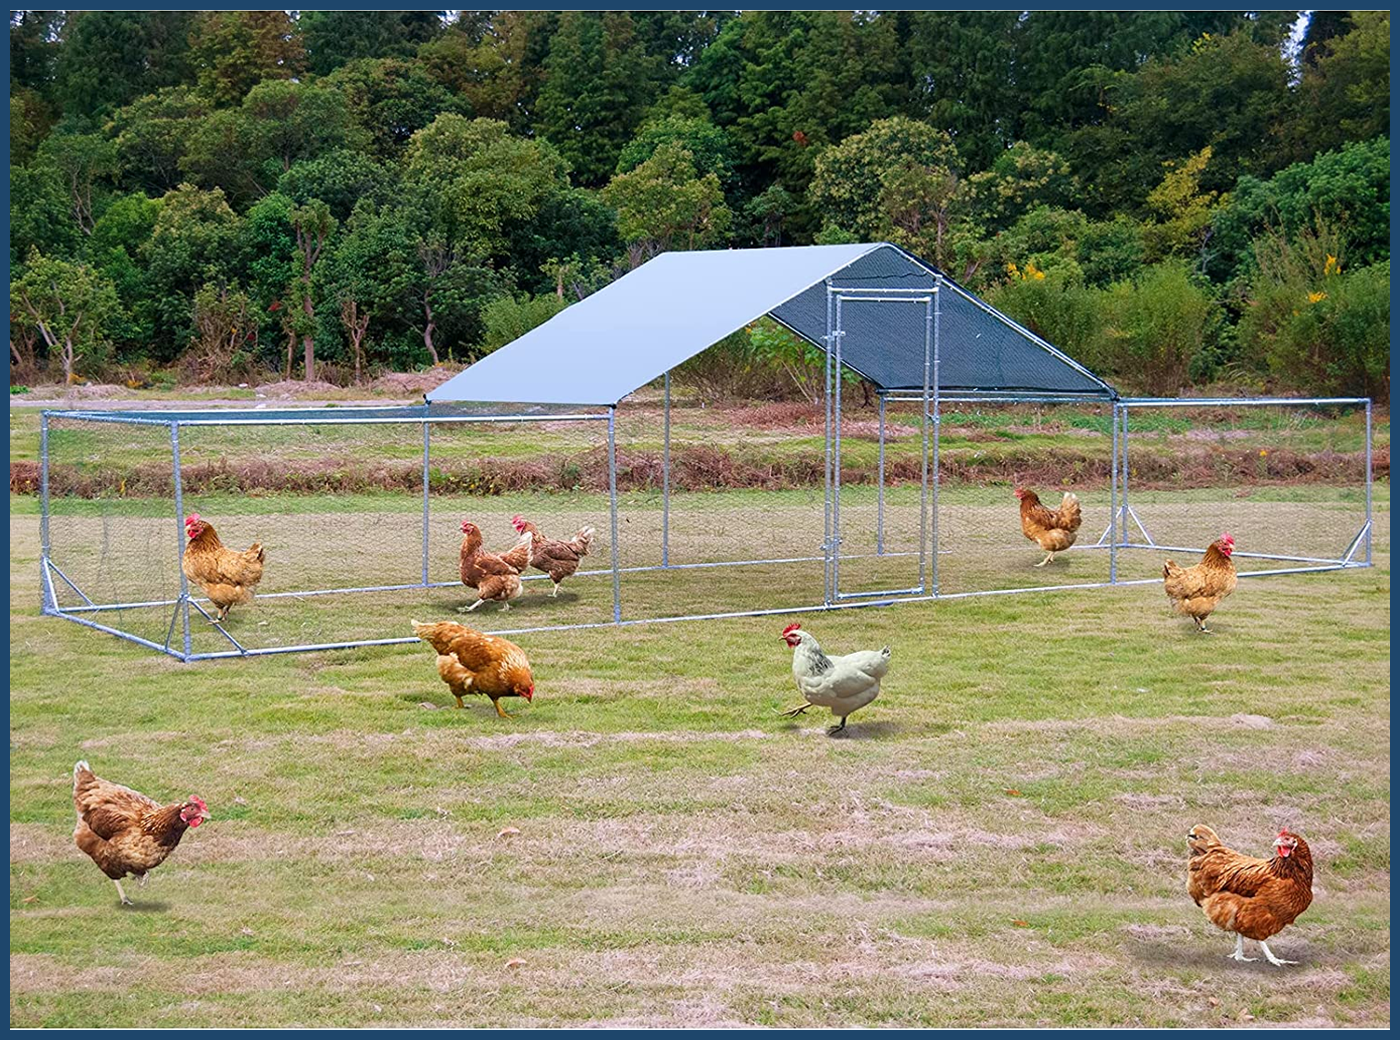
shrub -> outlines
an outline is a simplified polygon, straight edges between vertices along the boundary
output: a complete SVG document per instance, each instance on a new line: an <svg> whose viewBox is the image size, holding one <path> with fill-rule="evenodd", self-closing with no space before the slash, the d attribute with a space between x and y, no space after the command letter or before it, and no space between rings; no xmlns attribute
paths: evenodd
<svg viewBox="0 0 1400 1040"><path fill-rule="evenodd" d="M519 299L509 296L500 297L487 304L482 313L482 319L485 330L479 352L484 356L517 339L562 311L568 305L564 300L553 294L535 296L526 296Z"/></svg>
<svg viewBox="0 0 1400 1040"><path fill-rule="evenodd" d="M1094 354L1101 358L1101 368L1152 394L1168 396L1177 394L1194 374L1201 374L1198 363L1216 338L1221 319L1220 309L1212 294L1194 282L1184 261L1171 260L1145 270L1136 280L1116 283L1103 296L1103 336Z"/></svg>

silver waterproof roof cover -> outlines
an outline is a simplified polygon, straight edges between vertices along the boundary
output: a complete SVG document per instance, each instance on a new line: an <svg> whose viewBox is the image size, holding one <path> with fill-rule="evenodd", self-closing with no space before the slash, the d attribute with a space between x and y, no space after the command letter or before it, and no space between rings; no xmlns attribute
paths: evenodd
<svg viewBox="0 0 1400 1040"><path fill-rule="evenodd" d="M935 271L895 246L884 243L664 253L566 310L427 393L428 401L610 406L736 330L768 314L820 348L827 332L825 283L856 290L934 288ZM939 298L940 389L1034 392L1116 397L1115 391L1084 368L945 278ZM923 389L926 313L923 302L880 303L850 300L842 302L842 362L886 391Z"/></svg>

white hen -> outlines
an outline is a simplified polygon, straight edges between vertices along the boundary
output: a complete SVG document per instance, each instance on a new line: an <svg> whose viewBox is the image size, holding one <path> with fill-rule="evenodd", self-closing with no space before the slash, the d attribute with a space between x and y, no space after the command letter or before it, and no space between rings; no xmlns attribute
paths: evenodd
<svg viewBox="0 0 1400 1040"><path fill-rule="evenodd" d="M879 651L860 651L842 656L831 657L825 654L816 639L793 623L784 630L783 639L793 650L793 672L799 691L808 703L781 715L792 718L813 706L827 707L842 721L827 732L833 735L845 729L848 715L871 703L879 694L881 681L888 670L892 653L888 645Z"/></svg>

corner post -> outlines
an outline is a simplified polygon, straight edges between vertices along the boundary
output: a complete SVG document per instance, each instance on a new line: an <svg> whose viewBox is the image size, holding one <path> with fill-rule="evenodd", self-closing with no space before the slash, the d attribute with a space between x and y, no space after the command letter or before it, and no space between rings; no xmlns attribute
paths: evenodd
<svg viewBox="0 0 1400 1040"><path fill-rule="evenodd" d="M662 501L663 508L662 527L662 568L669 568L669 506L671 477L670 468L671 422L671 374L669 368L664 377L663 446L663 478Z"/></svg>
<svg viewBox="0 0 1400 1040"><path fill-rule="evenodd" d="M424 588L429 584L430 540L430 423L425 419L422 425L423 452L422 461L422 541L421 581Z"/></svg>
<svg viewBox="0 0 1400 1040"><path fill-rule="evenodd" d="M842 342L844 337L842 297L837 295L835 301L835 327L833 331L834 353L832 364L834 401L833 406L833 428L834 452L832 468L832 533L830 541L831 547L831 602L835 602L839 595L840 581L839 577L841 534L840 510L841 498L842 412Z"/></svg>
<svg viewBox="0 0 1400 1040"><path fill-rule="evenodd" d="M832 353L834 347L833 297L831 279L825 281L826 295L826 333L824 337L825 442L824 497L824 525L822 546L824 567L823 582L823 603L830 606L834 599L832 592L832 476L833 472L832 439Z"/></svg>
<svg viewBox="0 0 1400 1040"><path fill-rule="evenodd" d="M940 477L939 464L941 426L940 384L940 330L941 296L944 280L940 273L935 280L932 308L931 364L932 418L933 434L932 439L931 510L930 525L931 529L930 592L936 598L939 594L939 527L938 522ZM928 381L930 377L926 372L925 414L928 415ZM926 474L924 486L928 487L928 478Z"/></svg>
<svg viewBox="0 0 1400 1040"><path fill-rule="evenodd" d="M1119 403L1115 398L1111 403L1112 449L1111 476L1111 513L1109 554L1110 564L1110 584L1116 584L1116 554L1118 535L1119 430Z"/></svg>
<svg viewBox="0 0 1400 1040"><path fill-rule="evenodd" d="M608 447L608 469L611 535L611 561L613 596L613 623L621 623L620 566L620 554L618 542L619 529L617 483L616 440L615 430L616 422L616 405L609 406L607 427Z"/></svg>
<svg viewBox="0 0 1400 1040"><path fill-rule="evenodd" d="M41 412L40 435L40 494L41 516L41 611L46 614L57 609L56 599L53 592L49 567L51 552L50 524L49 443L49 414L47 410Z"/></svg>
<svg viewBox="0 0 1400 1040"><path fill-rule="evenodd" d="M886 397L882 390L878 395L879 407L879 444L877 498L877 556L884 556L885 487L886 420Z"/></svg>
<svg viewBox="0 0 1400 1040"><path fill-rule="evenodd" d="M183 559L186 540L185 536L179 427L179 422L170 422L170 438L172 453L172 468L175 514L177 522L177 571L180 576L179 610L182 618L183 640L183 660L188 661L192 654L192 641L189 605L190 600L188 580L183 571Z"/></svg>
<svg viewBox="0 0 1400 1040"><path fill-rule="evenodd" d="M1365 544L1365 561L1367 566L1372 566L1373 480L1373 399L1367 397L1365 407L1365 453L1366 479L1365 496L1366 508L1365 521L1366 525Z"/></svg>

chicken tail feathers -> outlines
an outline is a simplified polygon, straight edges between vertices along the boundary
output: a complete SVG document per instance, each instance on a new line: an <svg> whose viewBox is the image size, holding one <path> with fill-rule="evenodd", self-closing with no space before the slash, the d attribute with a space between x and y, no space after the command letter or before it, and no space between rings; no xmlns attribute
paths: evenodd
<svg viewBox="0 0 1400 1040"><path fill-rule="evenodd" d="M89 763L85 760L80 760L75 763L73 771L75 789L80 780L84 779L83 774L93 775Z"/></svg>

